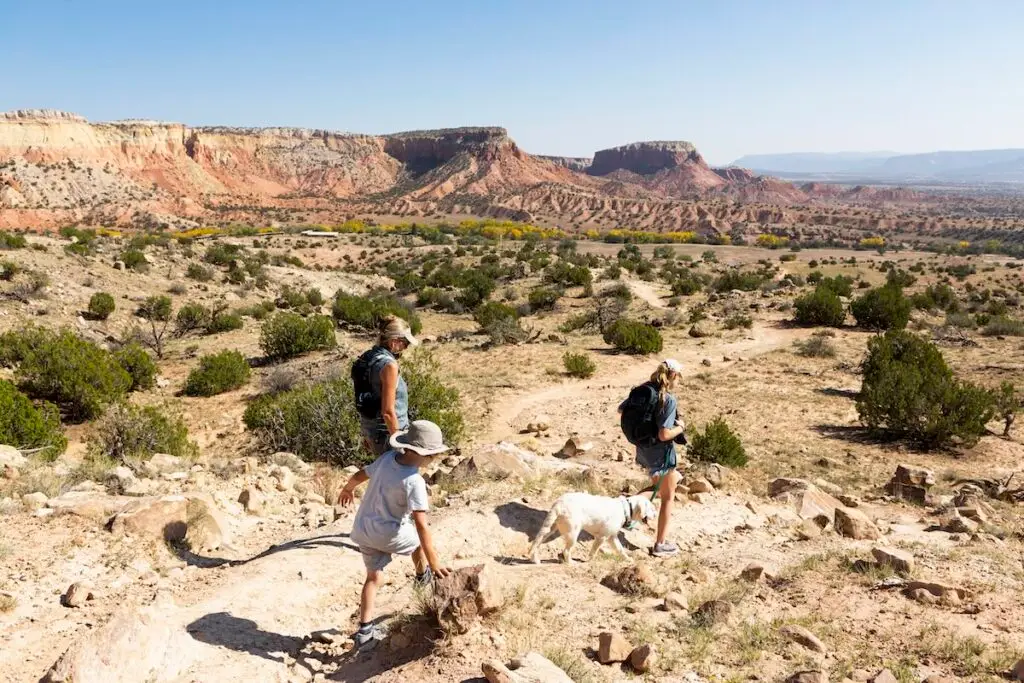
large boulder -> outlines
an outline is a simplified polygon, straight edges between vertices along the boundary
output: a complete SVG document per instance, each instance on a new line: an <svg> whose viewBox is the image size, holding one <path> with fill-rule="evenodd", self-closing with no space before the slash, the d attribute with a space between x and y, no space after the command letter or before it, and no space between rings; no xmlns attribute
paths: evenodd
<svg viewBox="0 0 1024 683"><path fill-rule="evenodd" d="M133 501L111 519L110 530L117 534L128 534L154 538L162 538L168 541L180 541L185 538L187 530L187 507L188 499L182 495L171 495L158 498L144 498Z"/></svg>
<svg viewBox="0 0 1024 683"><path fill-rule="evenodd" d="M7 445L0 445L0 471L6 465L16 469L24 467L28 461L17 448Z"/></svg>
<svg viewBox="0 0 1024 683"><path fill-rule="evenodd" d="M482 663L482 671L488 683L572 683L572 679L560 668L537 652L529 652L514 659L506 667L501 661L493 660Z"/></svg>
<svg viewBox="0 0 1024 683"><path fill-rule="evenodd" d="M433 594L430 599L430 609L440 625L451 631L458 633L466 633L483 617L498 610L503 606L504 600L500 587L485 570L484 564L454 570L446 577L438 577L435 581Z"/></svg>
<svg viewBox="0 0 1024 683"><path fill-rule="evenodd" d="M559 458L543 457L507 442L502 442L480 449L460 462L451 472L452 477L479 476L501 479L509 478L526 479L544 471L561 471L565 470L584 471L586 466Z"/></svg>
<svg viewBox="0 0 1024 683"><path fill-rule="evenodd" d="M623 662L627 661L633 651L633 646L627 641L625 637L619 634L610 632L602 632L599 636L598 657L598 661L603 664L609 664Z"/></svg>
<svg viewBox="0 0 1024 683"><path fill-rule="evenodd" d="M136 610L128 609L116 614L102 627L92 630L86 637L69 648L43 677L40 683L110 683L114 681L172 681L184 672L186 647L178 640L183 638L182 632L160 614L159 608L154 606Z"/></svg>
<svg viewBox="0 0 1024 683"><path fill-rule="evenodd" d="M790 478L780 478L772 481L769 485L769 495L775 499L791 503L795 508L801 519L808 520L824 517L830 522L834 519L836 509L842 507L842 503L831 495L822 491L812 483L802 479Z"/></svg>
<svg viewBox="0 0 1024 683"><path fill-rule="evenodd" d="M934 485L935 481L934 473L930 470L923 468L919 468L908 465L900 464L885 488L887 493L897 498L920 504L925 504L929 488Z"/></svg>
<svg viewBox="0 0 1024 683"><path fill-rule="evenodd" d="M47 500L46 507L54 510L54 514L70 514L96 521L105 521L125 507L133 499L117 496L112 496L91 491L69 491L57 497Z"/></svg>
<svg viewBox="0 0 1024 683"><path fill-rule="evenodd" d="M190 549L195 552L202 552L216 550L227 542L227 528L214 507L201 497L192 497L187 500L186 507L186 532L184 538Z"/></svg>

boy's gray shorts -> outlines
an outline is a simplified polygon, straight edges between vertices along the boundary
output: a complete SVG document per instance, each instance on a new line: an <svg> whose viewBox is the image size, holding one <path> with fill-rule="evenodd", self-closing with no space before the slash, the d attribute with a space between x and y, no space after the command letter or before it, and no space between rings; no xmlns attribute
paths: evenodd
<svg viewBox="0 0 1024 683"><path fill-rule="evenodd" d="M406 546L391 552L387 552L365 547L359 547L365 567L369 571L382 571L387 565L391 563L393 554L406 555L410 555L420 547L418 542L412 546Z"/></svg>

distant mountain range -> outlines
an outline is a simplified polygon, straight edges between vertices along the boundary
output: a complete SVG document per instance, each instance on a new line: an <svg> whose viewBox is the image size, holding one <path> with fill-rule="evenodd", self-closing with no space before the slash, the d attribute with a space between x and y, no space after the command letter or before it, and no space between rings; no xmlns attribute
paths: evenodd
<svg viewBox="0 0 1024 683"><path fill-rule="evenodd" d="M747 155L735 161L734 166L749 168L757 172L794 179L842 180L862 182L962 184L1024 183L1024 149L1001 149L997 150L949 151L905 155L889 152L798 153Z"/></svg>

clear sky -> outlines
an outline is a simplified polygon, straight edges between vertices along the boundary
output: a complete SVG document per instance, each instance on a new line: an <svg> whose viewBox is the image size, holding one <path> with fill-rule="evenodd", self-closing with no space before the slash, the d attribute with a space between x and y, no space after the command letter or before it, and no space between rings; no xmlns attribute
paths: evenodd
<svg viewBox="0 0 1024 683"><path fill-rule="evenodd" d="M0 109L54 108L76 112L92 120L146 118L178 121L193 125L293 125L372 133L468 125L503 125L526 151L587 157L598 149L638 140L681 139L692 141L712 163L726 163L744 154L792 151L981 149L1024 146L1024 0L445 0L354 2L342 0L171 0L0 0Z"/></svg>

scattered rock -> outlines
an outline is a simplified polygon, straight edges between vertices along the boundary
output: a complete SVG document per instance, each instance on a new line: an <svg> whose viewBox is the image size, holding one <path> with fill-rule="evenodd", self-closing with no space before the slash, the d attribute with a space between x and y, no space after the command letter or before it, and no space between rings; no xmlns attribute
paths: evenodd
<svg viewBox="0 0 1024 683"><path fill-rule="evenodd" d="M746 581L755 582L759 580L765 572L765 568L761 563L755 562L751 562L740 572L740 578Z"/></svg>
<svg viewBox="0 0 1024 683"><path fill-rule="evenodd" d="M502 442L497 445L482 449L466 459L452 470L452 477L480 474L499 477L514 477L522 479L528 478L533 475L535 471L533 465L539 457L508 442Z"/></svg>
<svg viewBox="0 0 1024 683"><path fill-rule="evenodd" d="M304 475L308 475L312 473L313 469L311 465L303 460L297 455L293 453L284 451L280 451L271 455L269 461L278 466L286 467L294 473L298 473Z"/></svg>
<svg viewBox="0 0 1024 683"><path fill-rule="evenodd" d="M806 480L790 478L781 478L772 481L769 486L769 494L772 498L788 501L794 504L798 515L803 519L812 519L824 515L830 523L833 519L837 508L842 507L842 503L834 497L822 491Z"/></svg>
<svg viewBox="0 0 1024 683"><path fill-rule="evenodd" d="M1020 659L1010 671L1011 678L1015 680L1024 682L1024 659Z"/></svg>
<svg viewBox="0 0 1024 683"><path fill-rule="evenodd" d="M637 564L624 567L606 576L601 580L601 584L619 593L630 595L646 595L652 593L655 586L655 578L645 564Z"/></svg>
<svg viewBox="0 0 1024 683"><path fill-rule="evenodd" d="M604 632L599 635L598 661L603 664L608 664L628 661L630 657L634 647L620 634L608 632Z"/></svg>
<svg viewBox="0 0 1024 683"><path fill-rule="evenodd" d="M935 482L934 473L929 470L908 465L899 464L892 478L885 487L887 493L897 498L924 505L926 501L928 490Z"/></svg>
<svg viewBox="0 0 1024 683"><path fill-rule="evenodd" d="M257 515L263 514L265 502L263 495L254 487L248 487L243 489L238 498L238 502L242 505L245 511L250 514Z"/></svg>
<svg viewBox="0 0 1024 683"><path fill-rule="evenodd" d="M826 648L820 639L807 629L801 626L795 625L787 625L780 628L779 632L782 636L807 648L816 652L822 653L826 653Z"/></svg>
<svg viewBox="0 0 1024 683"><path fill-rule="evenodd" d="M573 436L568 439L557 454L564 458L574 458L578 455L582 455L593 448L595 445L587 441L583 441L579 436Z"/></svg>
<svg viewBox="0 0 1024 683"><path fill-rule="evenodd" d="M846 507L851 508L856 508L860 506L861 502L857 497L847 494L842 494L835 497Z"/></svg>
<svg viewBox="0 0 1024 683"><path fill-rule="evenodd" d="M958 511L953 511L955 512L940 525L941 530L950 533L958 533L971 534L976 533L981 526L976 522L960 515Z"/></svg>
<svg viewBox="0 0 1024 683"><path fill-rule="evenodd" d="M185 496L174 495L158 498L146 498L131 502L115 515L110 524L110 530L115 533L139 535L152 538L162 538L168 541L179 541L184 539L187 531L187 500Z"/></svg>
<svg viewBox="0 0 1024 683"><path fill-rule="evenodd" d="M500 587L491 580L485 570L484 564L471 567L459 568L444 578L436 577L433 593L430 599L430 608L440 625L457 633L466 633L480 618L501 608L504 601Z"/></svg>
<svg viewBox="0 0 1024 683"><path fill-rule="evenodd" d="M285 492L293 490L296 482L296 476L288 466L274 466L270 472L270 476L276 480L276 488L280 491Z"/></svg>
<svg viewBox="0 0 1024 683"><path fill-rule="evenodd" d="M508 667L495 659L482 663L482 671L488 683L572 683L572 679L561 669L549 660L535 652L529 652L513 660Z"/></svg>
<svg viewBox="0 0 1024 683"><path fill-rule="evenodd" d="M930 592L922 588L919 588L905 591L906 597L917 602L928 605L935 605L939 603L939 598Z"/></svg>
<svg viewBox="0 0 1024 683"><path fill-rule="evenodd" d="M914 569L915 563L913 555L906 551L890 548L876 547L871 550L872 554L879 565L887 566L902 574L911 574Z"/></svg>
<svg viewBox="0 0 1024 683"><path fill-rule="evenodd" d="M889 669L883 669L870 679L870 683L898 683L897 679Z"/></svg>
<svg viewBox="0 0 1024 683"><path fill-rule="evenodd" d="M838 498L843 495L843 488L822 478L817 478L812 483L819 489L830 495Z"/></svg>
<svg viewBox="0 0 1024 683"><path fill-rule="evenodd" d="M706 493L691 493L686 497L691 501L700 504L708 504L712 499L710 494Z"/></svg>
<svg viewBox="0 0 1024 683"><path fill-rule="evenodd" d="M702 366L709 367L712 365L712 361L710 359L706 358L701 361Z"/></svg>
<svg viewBox="0 0 1024 683"><path fill-rule="evenodd" d="M957 679L956 679L938 674L934 674L925 678L921 683L958 683Z"/></svg>
<svg viewBox="0 0 1024 683"><path fill-rule="evenodd" d="M201 552L217 550L225 543L225 528L210 505L201 498L195 497L188 499L186 506L186 531L184 539L193 552Z"/></svg>
<svg viewBox="0 0 1024 683"><path fill-rule="evenodd" d="M80 582L76 582L70 586L62 597L61 603L66 607L73 608L78 608L82 606L89 600L93 599L93 594L90 588L87 584Z"/></svg>
<svg viewBox="0 0 1024 683"><path fill-rule="evenodd" d="M712 463L701 466L700 471L704 479L708 481L714 488L721 488L724 484L728 475L728 469L721 465L716 463Z"/></svg>
<svg viewBox="0 0 1024 683"><path fill-rule="evenodd" d="M690 482L686 485L688 493L692 494L707 493L711 493L714 489L713 485L705 479L701 478L702 479L697 479Z"/></svg>
<svg viewBox="0 0 1024 683"><path fill-rule="evenodd" d="M124 485L122 492L125 496L134 497L141 497L152 496L158 493L159 485L156 481L148 478L134 479Z"/></svg>
<svg viewBox="0 0 1024 683"><path fill-rule="evenodd" d="M29 511L34 511L46 505L48 498L44 493L37 491L32 493L24 494L21 499L23 506Z"/></svg>
<svg viewBox="0 0 1024 683"><path fill-rule="evenodd" d="M823 529L812 519L803 519L796 529L796 533L798 538L805 541L814 539L821 536Z"/></svg>
<svg viewBox="0 0 1024 683"><path fill-rule="evenodd" d="M827 675L819 671L802 671L794 674L786 679L786 683L828 683L828 679Z"/></svg>
<svg viewBox="0 0 1024 683"><path fill-rule="evenodd" d="M663 601L663 606L666 611L671 612L688 610L688 602L686 596L678 592L670 592L665 597Z"/></svg>
<svg viewBox="0 0 1024 683"><path fill-rule="evenodd" d="M113 515L117 513L129 503L131 499L127 498L110 496L87 491L79 492L70 491L55 498L51 498L46 502L47 507L53 509L55 514L69 514L100 522L105 522Z"/></svg>
<svg viewBox="0 0 1024 683"><path fill-rule="evenodd" d="M857 540L874 540L879 538L881 534L873 522L860 510L842 507L835 508L834 519L835 528L842 535Z"/></svg>
<svg viewBox="0 0 1024 683"><path fill-rule="evenodd" d="M150 459L144 462L141 467L142 473L146 476L152 478L158 478L162 475L180 471L187 468L181 458L167 454L158 453L153 455Z"/></svg>
<svg viewBox="0 0 1024 683"><path fill-rule="evenodd" d="M312 503L301 505L299 512L303 519L304 526L311 529L316 529L334 521L334 508L321 504Z"/></svg>
<svg viewBox="0 0 1024 683"><path fill-rule="evenodd" d="M723 600L710 600L699 606L693 615L694 619L699 623L708 626L716 625L728 622L733 610L732 604Z"/></svg>
<svg viewBox="0 0 1024 683"><path fill-rule="evenodd" d="M980 525L988 524L989 519L988 515L984 508L979 505L975 506L965 506L957 507L956 511L962 518L970 520Z"/></svg>
<svg viewBox="0 0 1024 683"><path fill-rule="evenodd" d="M0 445L0 466L7 465L17 469L25 466L28 462L27 458L15 447L7 445Z"/></svg>
<svg viewBox="0 0 1024 683"><path fill-rule="evenodd" d="M633 649L629 656L629 661L632 668L639 673L646 673L653 665L656 659L656 654L652 644L644 644Z"/></svg>
<svg viewBox="0 0 1024 683"><path fill-rule="evenodd" d="M928 593L937 599L942 604L949 606L954 606L958 605L965 599L970 597L970 593L964 589L933 582L915 581L911 581L905 586L904 591L905 595L919 601L925 601L918 599L922 596L917 591L923 591Z"/></svg>

